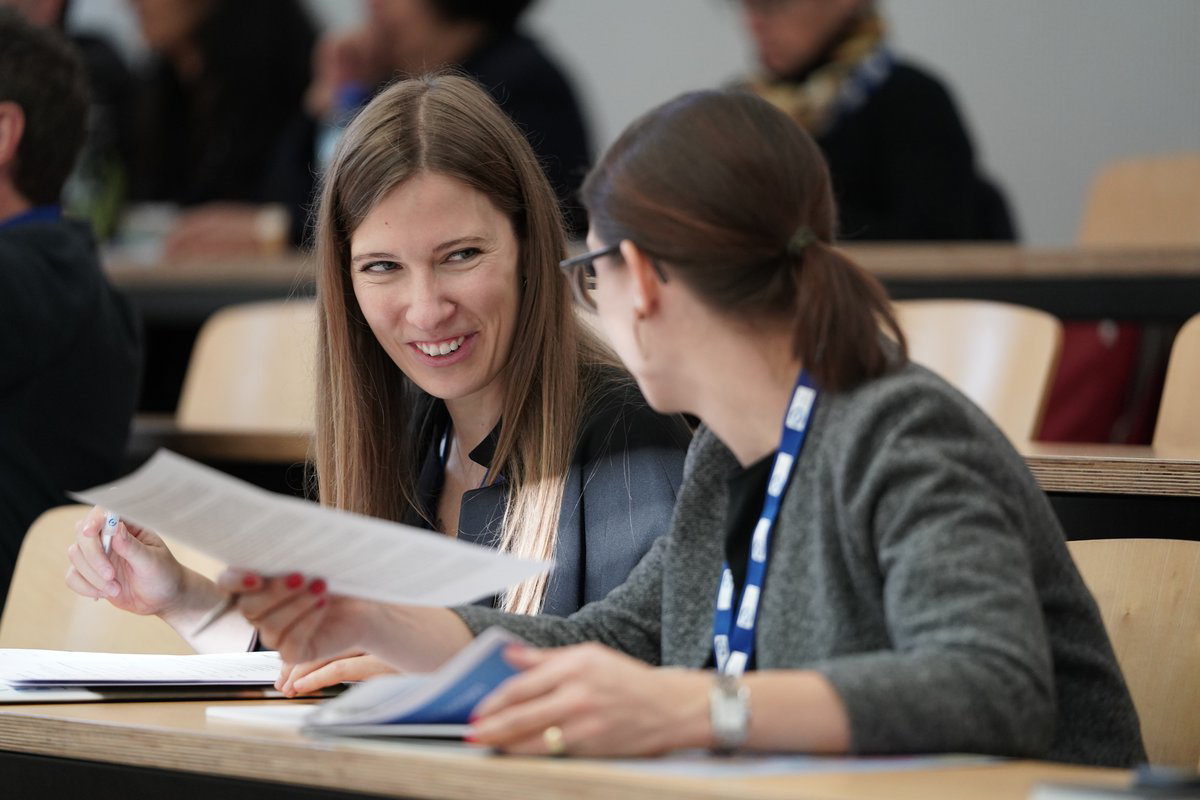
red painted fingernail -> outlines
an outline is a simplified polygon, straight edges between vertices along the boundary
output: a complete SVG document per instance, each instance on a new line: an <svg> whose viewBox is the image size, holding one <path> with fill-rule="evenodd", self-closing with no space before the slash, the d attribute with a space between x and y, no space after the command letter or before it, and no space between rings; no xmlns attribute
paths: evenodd
<svg viewBox="0 0 1200 800"><path fill-rule="evenodd" d="M478 740L475 734L471 733L463 735L463 740L468 743L478 743Z"/></svg>
<svg viewBox="0 0 1200 800"><path fill-rule="evenodd" d="M311 583L309 588L312 593L316 595L322 594L326 589L326 582L322 579L318 578Z"/></svg>
<svg viewBox="0 0 1200 800"><path fill-rule="evenodd" d="M475 713L471 713L468 718L468 724L472 725L479 719L479 715Z"/></svg>
<svg viewBox="0 0 1200 800"><path fill-rule="evenodd" d="M256 586L258 581L256 576L252 574L245 574L242 580L243 586L246 588L252 588Z"/></svg>
<svg viewBox="0 0 1200 800"><path fill-rule="evenodd" d="M284 581L286 588L293 589L299 588L304 583L303 576L298 573L291 573L285 577Z"/></svg>
<svg viewBox="0 0 1200 800"><path fill-rule="evenodd" d="M320 608L324 607L327 603L327 596L322 596L316 601L315 606L316 608Z"/></svg>

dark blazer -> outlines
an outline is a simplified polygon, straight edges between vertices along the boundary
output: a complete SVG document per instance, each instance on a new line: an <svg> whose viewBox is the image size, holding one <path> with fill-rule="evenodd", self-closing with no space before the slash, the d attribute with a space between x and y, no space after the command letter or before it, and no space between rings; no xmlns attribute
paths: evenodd
<svg viewBox="0 0 1200 800"><path fill-rule="evenodd" d="M555 556L543 612L564 617L619 586L657 538L668 530L691 432L681 417L660 415L650 409L634 384L627 379L603 384L587 404L565 486ZM465 492L460 509L458 539L492 547L498 544L508 493L502 477L495 484ZM418 481L418 496L426 517L433 520L444 477L439 446L451 423L443 402L432 402L419 427L419 441L428 442ZM488 437L470 453L471 460L489 468L501 432L499 424ZM415 512L406 522L424 527L430 526Z"/></svg>
<svg viewBox="0 0 1200 800"><path fill-rule="evenodd" d="M839 118L832 128L816 138L828 162L838 207L841 237L849 240L1013 240L1017 235L1005 198L996 185L980 172L968 131L948 90L933 76L910 65L899 62L886 81L875 90L863 106Z"/></svg>
<svg viewBox="0 0 1200 800"><path fill-rule="evenodd" d="M217 201L284 204L297 213L311 202L314 179L312 165L312 127L303 114L303 96L311 80L311 56L317 34L302 4L294 0L219 0L201 25L197 37L204 68L197 80L184 80L167 58L154 57L139 77L133 124L137 157L131 163L130 198L135 201L165 201L187 206Z"/></svg>
<svg viewBox="0 0 1200 800"><path fill-rule="evenodd" d="M569 234L582 239L587 229L586 215L576 195L591 163L591 147L581 107L570 80L559 65L545 52L538 42L516 31L509 31L495 34L460 64L460 68L480 83L526 136L560 202Z"/></svg>
<svg viewBox="0 0 1200 800"><path fill-rule="evenodd" d="M0 225L0 309L7 324L0 338L0 608L3 603L25 531L43 510L68 502L64 491L82 489L114 479L122 473L126 441L137 398L142 349L141 328L135 312L104 278L89 225L73 220L47 219Z"/></svg>

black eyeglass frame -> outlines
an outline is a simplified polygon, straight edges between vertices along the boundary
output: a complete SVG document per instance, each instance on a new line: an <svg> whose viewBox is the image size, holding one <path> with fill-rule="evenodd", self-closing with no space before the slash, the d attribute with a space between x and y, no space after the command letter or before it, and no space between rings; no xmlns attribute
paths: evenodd
<svg viewBox="0 0 1200 800"><path fill-rule="evenodd" d="M590 294L596 287L596 277L594 260L619 253L620 243L586 252L560 261L559 266L571 286L575 301L584 308L590 311L596 311L596 304ZM667 275L655 258L651 258L650 263L657 276L663 283L667 283Z"/></svg>

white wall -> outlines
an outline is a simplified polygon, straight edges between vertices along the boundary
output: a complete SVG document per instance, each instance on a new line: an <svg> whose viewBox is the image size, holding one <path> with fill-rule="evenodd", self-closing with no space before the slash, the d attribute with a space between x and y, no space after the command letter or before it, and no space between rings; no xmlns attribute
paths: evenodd
<svg viewBox="0 0 1200 800"><path fill-rule="evenodd" d="M1014 201L1025 240L1036 244L1059 245L1073 242L1091 176L1104 162L1127 156L1200 148L1200 3L1195 0L1002 0L891 0L884 8L894 25L897 48L935 69L951 83L966 114L987 167L1003 181Z"/></svg>
<svg viewBox="0 0 1200 800"><path fill-rule="evenodd" d="M1064 245L1073 242L1090 176L1103 162L1126 155L1200 148L1200 1L1186 0L882 0L900 54L936 70L951 87L967 119L986 169L1001 181L1012 199L1025 241L1041 245ZM742 73L752 61L734 3L724 0L540 0L530 15L527 26L540 35L575 78L587 107L597 147L606 145L636 115L684 90L722 84ZM122 0L75 0L72 17L82 26L117 28L133 46ZM361 0L306 0L325 24L350 25L361 11Z"/></svg>

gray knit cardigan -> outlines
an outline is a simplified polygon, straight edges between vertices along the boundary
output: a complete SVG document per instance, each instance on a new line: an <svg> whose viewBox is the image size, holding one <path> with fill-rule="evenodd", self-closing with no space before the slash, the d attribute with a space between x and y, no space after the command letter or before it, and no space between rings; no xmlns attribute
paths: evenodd
<svg viewBox="0 0 1200 800"><path fill-rule="evenodd" d="M973 752L1119 766L1145 761L1138 720L1095 604L1072 561L1056 516L1019 455L980 410L928 370L911 364L847 393L822 393L777 523L758 618L755 656L758 669L815 668L831 682L848 709L854 753ZM475 633L497 623L544 647L595 639L652 664L704 668L712 652L712 616L722 563L728 476L740 466L714 434L702 428L692 443L669 535L660 539L620 588L565 619L513 616L477 606L455 610Z"/></svg>

